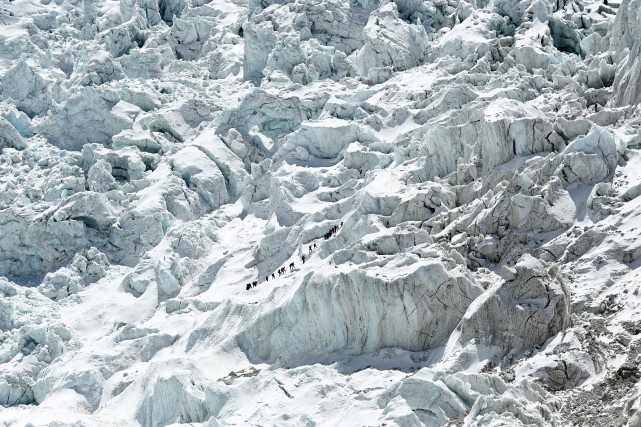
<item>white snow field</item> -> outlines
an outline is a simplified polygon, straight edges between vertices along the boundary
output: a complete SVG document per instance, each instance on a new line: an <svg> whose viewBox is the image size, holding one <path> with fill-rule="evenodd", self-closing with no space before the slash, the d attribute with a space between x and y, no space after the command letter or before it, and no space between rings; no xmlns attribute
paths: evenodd
<svg viewBox="0 0 641 427"><path fill-rule="evenodd" d="M0 0L0 426L430 426L560 426L641 427L641 0Z"/></svg>

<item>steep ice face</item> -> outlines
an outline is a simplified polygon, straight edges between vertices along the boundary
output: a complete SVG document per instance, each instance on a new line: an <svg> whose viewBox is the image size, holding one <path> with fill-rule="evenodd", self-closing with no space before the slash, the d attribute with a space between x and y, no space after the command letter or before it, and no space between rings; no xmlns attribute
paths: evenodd
<svg viewBox="0 0 641 427"><path fill-rule="evenodd" d="M641 5L638 0L624 0L620 6L620 11L617 15L614 23L610 41L610 48L617 56L618 68L614 84L615 90L613 94L612 105L621 107L638 105L641 94L639 87L639 72L641 65L639 58L641 51L641 45L638 35L641 18Z"/></svg>
<svg viewBox="0 0 641 427"><path fill-rule="evenodd" d="M86 143L99 143L107 146L111 144L111 138L125 128L131 125L133 121L131 115L136 112L119 114L118 108L119 98L115 92L105 92L91 88L86 88L73 95L57 113L41 123L40 127L43 135L47 137L48 142L63 149L70 150L81 150ZM84 118L78 121L79 116Z"/></svg>
<svg viewBox="0 0 641 427"><path fill-rule="evenodd" d="M548 338L566 329L571 323L569 300L571 295L561 281L557 270L547 271L542 263L530 255L523 255L508 274L516 276L503 283L498 283L491 288L468 309L460 324L460 338L462 346L473 340L482 345L501 348L498 357L517 354L525 350L544 343Z"/></svg>
<svg viewBox="0 0 641 427"><path fill-rule="evenodd" d="M573 0L552 2L537 0L315 0L307 1L99 0L40 2L16 0L0 5L0 406L0 423L23 425L306 425L473 426L638 425L640 411L639 285L641 186L639 99L640 1Z"/></svg>
<svg viewBox="0 0 641 427"><path fill-rule="evenodd" d="M404 265L371 266L371 275L356 271L323 277L307 276L300 289L278 310L259 316L238 338L239 345L251 359L266 360L270 361L279 358L285 361L293 358L327 351L354 354L370 353L387 347L398 347L413 351L421 351L438 347L450 334L461 319L467 305L483 291L467 278L439 263L420 264L415 260L406 260ZM390 270L397 270L398 277L391 277L385 273Z"/></svg>

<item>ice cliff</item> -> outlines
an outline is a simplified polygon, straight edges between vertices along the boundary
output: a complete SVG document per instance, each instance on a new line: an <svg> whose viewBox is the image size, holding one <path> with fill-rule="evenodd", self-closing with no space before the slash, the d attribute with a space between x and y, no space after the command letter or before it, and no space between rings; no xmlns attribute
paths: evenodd
<svg viewBox="0 0 641 427"><path fill-rule="evenodd" d="M641 426L641 239L641 0L13 0L0 3L0 424L12 426L357 426Z"/></svg>

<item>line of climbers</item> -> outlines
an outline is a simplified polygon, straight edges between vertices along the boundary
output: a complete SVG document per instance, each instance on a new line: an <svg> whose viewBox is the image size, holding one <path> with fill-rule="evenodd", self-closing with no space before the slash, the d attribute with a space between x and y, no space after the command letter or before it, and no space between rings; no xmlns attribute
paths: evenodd
<svg viewBox="0 0 641 427"><path fill-rule="evenodd" d="M339 229L343 226L343 222L341 222L339 227L338 225L332 227L328 232L324 234L324 239L327 240L338 232ZM247 284L246 285L246 291L256 287L258 284L257 280ZM279 277L286 274L286 267L284 266L277 270ZM317 247L316 243L312 244L314 245L309 245L309 253L310 255ZM289 271L293 272L295 268L295 263L291 262L289 265ZM301 260L304 265L306 259L305 255L301 255ZM271 276L272 280L275 280L275 273L272 273ZM265 276L265 281L269 281L269 275Z"/></svg>
<svg viewBox="0 0 641 427"><path fill-rule="evenodd" d="M338 225L334 226L324 235L324 239L327 240L337 233L340 228L341 227L343 226L343 222L341 222L339 227Z"/></svg>

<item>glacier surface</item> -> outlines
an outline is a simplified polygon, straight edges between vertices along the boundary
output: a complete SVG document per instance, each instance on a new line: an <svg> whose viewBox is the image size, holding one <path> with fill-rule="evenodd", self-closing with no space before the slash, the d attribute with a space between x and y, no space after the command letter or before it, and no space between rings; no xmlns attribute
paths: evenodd
<svg viewBox="0 0 641 427"><path fill-rule="evenodd" d="M10 426L430 426L641 426L641 41L641 0L11 0L0 2L0 424Z"/></svg>

